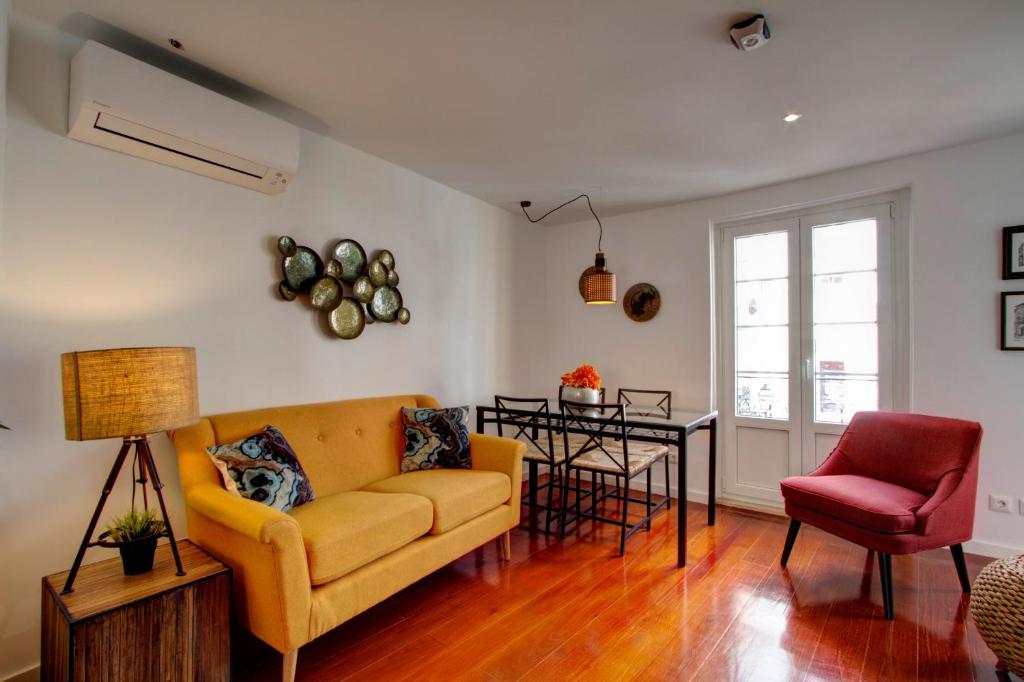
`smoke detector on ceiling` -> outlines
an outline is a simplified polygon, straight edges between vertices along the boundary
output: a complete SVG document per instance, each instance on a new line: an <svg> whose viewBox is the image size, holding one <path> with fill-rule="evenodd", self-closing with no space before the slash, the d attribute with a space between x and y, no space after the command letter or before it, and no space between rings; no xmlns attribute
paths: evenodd
<svg viewBox="0 0 1024 682"><path fill-rule="evenodd" d="M742 51L750 51L763 46L771 39L771 33L763 14L757 14L732 25L729 32L731 38L736 47Z"/></svg>

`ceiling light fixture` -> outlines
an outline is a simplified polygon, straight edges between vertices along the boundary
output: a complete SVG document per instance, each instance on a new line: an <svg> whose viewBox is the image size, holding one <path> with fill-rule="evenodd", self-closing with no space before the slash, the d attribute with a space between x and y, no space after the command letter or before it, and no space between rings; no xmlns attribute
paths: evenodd
<svg viewBox="0 0 1024 682"><path fill-rule="evenodd" d="M598 251L595 255L595 266L586 270L582 278L582 283L585 302L592 305L611 304L616 303L616 281L614 273L607 270L605 255L602 250L603 226L591 203L590 197L584 193L550 210L539 218L535 219L530 216L526 209L533 204L529 201L521 201L520 205L524 214L531 223L536 223L564 207L580 199L585 198L589 209L599 227Z"/></svg>
<svg viewBox="0 0 1024 682"><path fill-rule="evenodd" d="M798 120L802 117L802 114L793 112L788 114L783 117L783 121L790 123L796 122Z"/></svg>
<svg viewBox="0 0 1024 682"><path fill-rule="evenodd" d="M757 49L766 44L771 38L771 32L763 14L756 14L734 24L730 28L729 35L734 45L741 51L749 51Z"/></svg>

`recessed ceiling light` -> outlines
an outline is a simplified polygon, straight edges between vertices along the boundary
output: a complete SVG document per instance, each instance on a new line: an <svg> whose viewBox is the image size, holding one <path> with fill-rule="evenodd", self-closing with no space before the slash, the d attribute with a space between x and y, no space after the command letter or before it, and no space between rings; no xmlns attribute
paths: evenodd
<svg viewBox="0 0 1024 682"><path fill-rule="evenodd" d="M792 123L798 120L802 117L802 114L796 113L789 113L783 117L783 120L788 123Z"/></svg>

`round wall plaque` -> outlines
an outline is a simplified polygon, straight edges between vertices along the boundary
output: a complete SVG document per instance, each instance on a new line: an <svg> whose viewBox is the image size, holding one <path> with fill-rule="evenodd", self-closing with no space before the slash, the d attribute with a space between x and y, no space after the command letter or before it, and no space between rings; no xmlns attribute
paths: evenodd
<svg viewBox="0 0 1024 682"><path fill-rule="evenodd" d="M656 287L648 283L638 283L629 288L623 299L623 308L627 316L634 321L643 322L650 320L659 312L661 300L660 294Z"/></svg>

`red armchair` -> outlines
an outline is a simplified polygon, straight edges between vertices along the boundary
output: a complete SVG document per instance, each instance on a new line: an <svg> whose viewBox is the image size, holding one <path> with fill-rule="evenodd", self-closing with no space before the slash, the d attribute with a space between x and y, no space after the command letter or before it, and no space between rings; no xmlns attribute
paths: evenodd
<svg viewBox="0 0 1024 682"><path fill-rule="evenodd" d="M807 523L877 552L885 617L893 620L892 557L949 545L963 591L971 591L961 544L972 537L977 483L978 460L982 429L976 422L912 414L881 412L858 412L825 462L809 475L785 478L780 485L791 524L781 559L782 567L787 563L802 522Z"/></svg>

